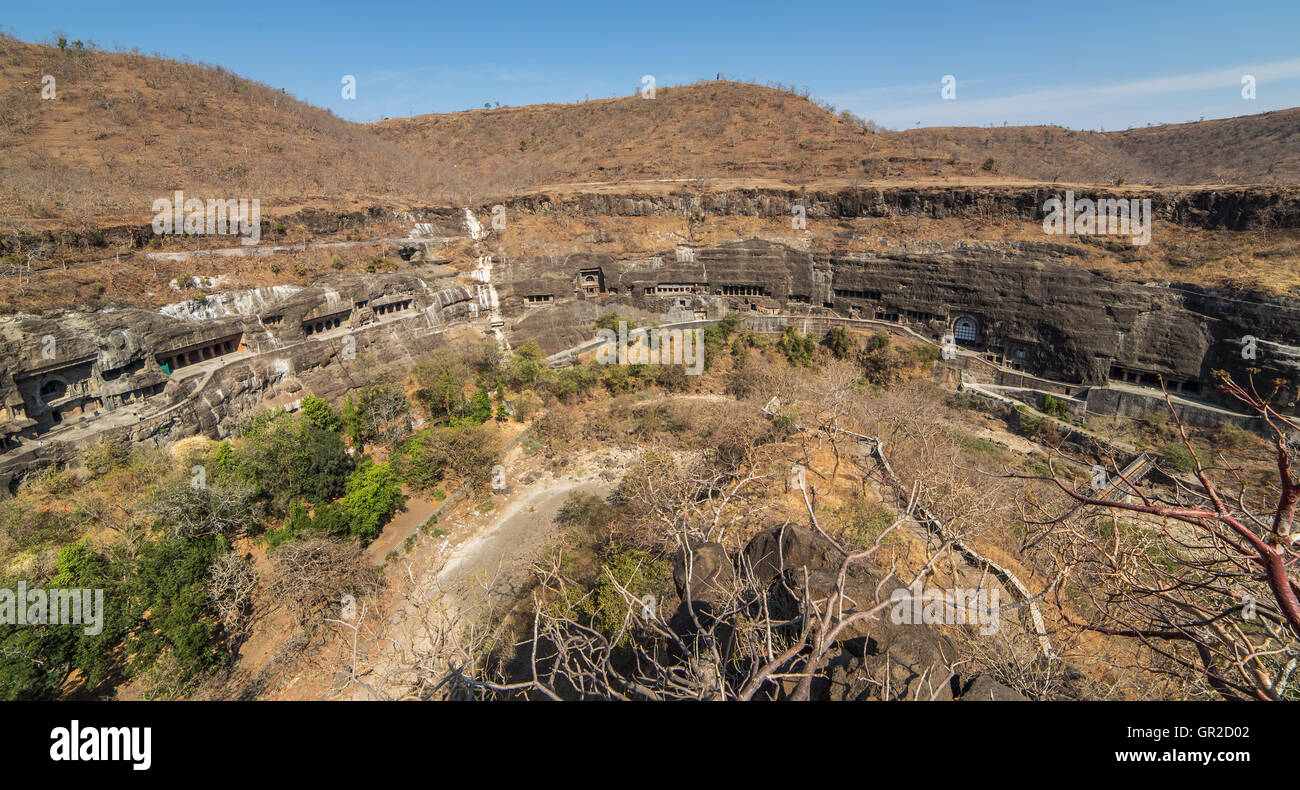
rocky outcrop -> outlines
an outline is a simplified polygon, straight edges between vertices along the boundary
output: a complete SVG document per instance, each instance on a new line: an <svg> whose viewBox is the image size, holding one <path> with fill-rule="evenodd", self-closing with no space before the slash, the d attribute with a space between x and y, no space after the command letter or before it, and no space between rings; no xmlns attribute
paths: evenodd
<svg viewBox="0 0 1300 790"><path fill-rule="evenodd" d="M446 281L431 285L418 274L390 274L359 278L339 278L305 288L274 288L231 293L168 306L159 312L134 309L65 315L55 319L20 316L0 322L0 441L0 490L7 490L30 467L66 461L89 443L107 438L157 442L200 433L221 438L248 414L274 407L294 408L305 393L333 399L387 371L400 376L437 345L448 328L466 325L478 317L480 298L477 288Z"/></svg>
<svg viewBox="0 0 1300 790"><path fill-rule="evenodd" d="M1161 189L1062 184L1024 187L866 187L837 190L740 189L712 192L682 191L669 194L623 193L532 194L506 202L508 212L581 216L631 216L689 215L695 209L712 216L790 217L793 204L804 205L808 218L835 220L863 217L916 217L925 218L972 217L1017 220L1042 220L1044 202L1071 189L1081 196L1150 199L1155 221L1188 227L1233 230L1300 226L1300 192L1291 188L1251 187L1212 189Z"/></svg>
<svg viewBox="0 0 1300 790"><path fill-rule="evenodd" d="M734 189L718 191L681 191L665 194L639 192L537 193L501 201L509 213L573 216L606 216L639 217L690 214L697 210L711 216L791 217L791 206L803 205L809 219L836 220L863 217L971 217L1016 220L1042 220L1044 202L1071 189L1081 196L1151 199L1154 221L1184 227L1232 230L1300 227L1300 191L1284 187L1189 188L1162 189L1062 184L1058 185L953 187L864 187L835 190L799 189ZM347 211L308 208L288 215L263 219L260 238L269 243L287 240L287 228L301 228L314 235L358 233L372 223L396 220L428 224L439 235L452 235L460 231L462 209L446 206L415 206L400 210L385 205ZM0 235L0 254L43 245L81 251L80 258L93 257L97 250L145 250L158 241L148 223L89 229L68 229ZM475 208L477 214L490 214L494 201Z"/></svg>
<svg viewBox="0 0 1300 790"><path fill-rule="evenodd" d="M1156 386L1160 377L1175 391L1212 399L1218 396L1211 372L1219 368L1244 379L1250 367L1262 369L1259 379L1282 378L1288 382L1278 404L1294 410L1300 376L1300 300L1240 292L1226 293L1189 285L1122 282L1084 269L1047 247L1022 249L967 245L925 253L861 254L814 254L757 238L680 253L673 249L649 258L619 260L605 254L528 259L499 267L498 290L512 345L535 339L550 354L594 337L594 317L611 310L639 320L682 321L719 318L728 312L836 315L904 323L934 340L953 333L961 344L1025 372L1084 387L1117 381Z"/></svg>

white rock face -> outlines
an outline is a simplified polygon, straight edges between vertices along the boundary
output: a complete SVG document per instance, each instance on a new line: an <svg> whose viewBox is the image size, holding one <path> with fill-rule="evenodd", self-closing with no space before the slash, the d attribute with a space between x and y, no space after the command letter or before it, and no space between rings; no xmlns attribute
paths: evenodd
<svg viewBox="0 0 1300 790"><path fill-rule="evenodd" d="M465 210L465 225L472 239L476 241L481 240L486 235L481 224L473 214L471 210L467 207Z"/></svg>
<svg viewBox="0 0 1300 790"><path fill-rule="evenodd" d="M229 316L247 316L255 314L268 307L272 304L295 294L302 289L296 286L279 285L205 296L201 302L196 300L179 302L164 306L159 312L170 317L192 321L200 321Z"/></svg>

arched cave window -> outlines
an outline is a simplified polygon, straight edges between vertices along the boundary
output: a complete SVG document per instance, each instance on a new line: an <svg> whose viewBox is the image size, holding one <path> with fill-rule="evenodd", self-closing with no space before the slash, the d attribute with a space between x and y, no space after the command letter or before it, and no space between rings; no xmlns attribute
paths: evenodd
<svg viewBox="0 0 1300 790"><path fill-rule="evenodd" d="M50 379L43 383L40 389L40 396L45 403L61 398L66 394L67 388L66 383L59 379Z"/></svg>
<svg viewBox="0 0 1300 790"><path fill-rule="evenodd" d="M957 320L954 325L954 338L959 343L974 343L977 339L977 325L973 318L963 317Z"/></svg>

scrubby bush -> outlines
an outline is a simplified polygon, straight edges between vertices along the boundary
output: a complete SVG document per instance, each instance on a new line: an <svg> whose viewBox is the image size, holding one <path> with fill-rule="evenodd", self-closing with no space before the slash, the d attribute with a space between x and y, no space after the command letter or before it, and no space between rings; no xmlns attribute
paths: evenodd
<svg viewBox="0 0 1300 790"><path fill-rule="evenodd" d="M564 402L571 403L588 397L600 380L598 366L594 364L588 365L575 365L556 371L547 371L543 379L544 386L549 393Z"/></svg>
<svg viewBox="0 0 1300 790"><path fill-rule="evenodd" d="M858 361L863 371L864 378L870 383L879 386L887 386L896 382L901 378L905 363L902 357L893 346L889 334L882 331L872 337L858 355Z"/></svg>
<svg viewBox="0 0 1300 790"><path fill-rule="evenodd" d="M804 335L792 326L786 328L779 342L781 350L790 364L804 366L810 365L816 348L816 343L812 338Z"/></svg>
<svg viewBox="0 0 1300 790"><path fill-rule="evenodd" d="M1159 454L1165 464L1180 472L1189 473L1195 471L1195 461L1192 454L1182 442L1167 442L1159 448Z"/></svg>
<svg viewBox="0 0 1300 790"><path fill-rule="evenodd" d="M124 466L130 457L130 448L127 443L118 441L101 441L86 449L82 455L82 464L93 478L105 475L117 468Z"/></svg>
<svg viewBox="0 0 1300 790"><path fill-rule="evenodd" d="M1045 394L1042 411L1047 414L1062 419L1067 419L1069 406L1068 402L1057 398L1050 394Z"/></svg>
<svg viewBox="0 0 1300 790"><path fill-rule="evenodd" d="M622 636L617 644L625 644L628 638L624 625L629 609L629 603L617 587L621 586L639 598L649 593L659 599L665 599L672 573L667 562L638 549L625 548L605 550L599 558L601 569L589 592L577 602L577 610L588 619L592 627L611 639Z"/></svg>
<svg viewBox="0 0 1300 790"><path fill-rule="evenodd" d="M831 327L822 339L822 343L836 359L846 359L851 352L853 344L848 332L842 327Z"/></svg>
<svg viewBox="0 0 1300 790"><path fill-rule="evenodd" d="M614 311L612 311L599 316L595 323L595 329L605 329L618 332L620 322L626 322L626 331L630 332L638 327L635 321Z"/></svg>
<svg viewBox="0 0 1300 790"><path fill-rule="evenodd" d="M487 482L497 458L497 441L493 430L477 424L468 423L455 427L434 426L421 431L394 449L391 460L394 471L407 485L420 490L431 490L450 476L473 486L481 486Z"/></svg>
<svg viewBox="0 0 1300 790"><path fill-rule="evenodd" d="M610 523L618 511L606 498L597 495L578 492L569 494L556 515L557 521L567 529L577 530L587 539L593 538L599 530Z"/></svg>

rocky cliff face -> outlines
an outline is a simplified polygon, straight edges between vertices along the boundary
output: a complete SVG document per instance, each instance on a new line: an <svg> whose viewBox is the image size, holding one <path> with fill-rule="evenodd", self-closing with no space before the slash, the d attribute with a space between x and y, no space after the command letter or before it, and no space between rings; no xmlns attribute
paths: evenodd
<svg viewBox="0 0 1300 790"><path fill-rule="evenodd" d="M0 441L0 483L8 484L30 467L67 460L86 444L104 439L156 440L199 434L223 437L245 416L272 407L293 407L306 393L332 399L386 371L401 375L442 341L447 330L478 325L480 297L475 288L449 281L429 283L416 273L341 279L304 288L278 288L239 292L171 305L158 312L134 309L65 315L55 319L20 316L0 322Z"/></svg>
<svg viewBox="0 0 1300 790"><path fill-rule="evenodd" d="M1300 301L1245 293L1220 293L1181 284L1141 284L1118 281L1086 270L1057 255L970 246L928 254L813 254L763 240L753 240L693 250L685 261L675 249L647 259L622 261L606 256L575 256L518 262L501 268L498 286L513 343L535 337L549 354L593 336L592 320L608 310L672 320L720 317L727 312L837 315L907 323L935 340L952 333L957 342L1036 375L1086 385L1115 380L1155 386L1159 375L1176 390L1213 397L1211 371L1220 368L1243 377L1250 366L1264 370L1260 378L1282 377L1290 381L1282 401L1293 408L1300 367Z"/></svg>
<svg viewBox="0 0 1300 790"><path fill-rule="evenodd" d="M1060 185L1026 187L976 187L852 188L835 191L767 189L737 189L718 192L679 192L666 195L599 193L564 195L535 194L517 198L505 204L509 212L582 216L651 216L673 214L685 215L696 209L713 216L790 217L793 204L803 205L810 219L846 219L860 217L975 217L987 219L1042 220L1044 202L1072 190L1081 196L1150 199L1155 220L1181 226L1211 229L1241 230L1300 226L1300 191L1284 188L1247 187L1231 189L1160 189L1120 187L1070 186Z"/></svg>
<svg viewBox="0 0 1300 790"><path fill-rule="evenodd" d="M631 192L537 193L499 201L510 214L636 217L687 215L696 210L711 216L790 217L792 205L803 205L809 219L835 220L865 217L971 218L1028 221L1042 220L1044 202L1070 189L1080 196L1151 199L1154 221L1183 227L1230 230L1300 227L1300 189L1281 187L1261 187L1160 189L1059 184L1022 187L861 187L836 190L740 189L707 192L683 190L665 194ZM444 206L416 206L403 210L373 206L348 212L306 209L275 219L263 219L260 239L273 244L285 239L285 227L300 228L315 236L364 231L367 226L377 222L422 223L432 235L449 235L463 230L463 210ZM158 239L142 216L141 223L88 230L80 229L47 230L0 235L0 255L43 244L81 253L76 258L94 257L98 249L146 249ZM498 200L476 207L475 214L488 215Z"/></svg>
<svg viewBox="0 0 1300 790"><path fill-rule="evenodd" d="M1086 270L1065 249L1051 244L959 244L923 252L811 252L756 238L708 247L680 247L630 259L586 252L492 263L480 277L455 280L413 241L408 273L332 278L306 288L279 286L216 295L151 311L126 309L45 319L22 315L0 321L0 474L62 457L107 429L139 438L200 432L218 436L249 409L291 403L303 392L336 397L355 384L347 363L362 356L403 373L449 325L483 322L498 308L511 346L535 340L550 354L592 339L596 317L613 309L643 324L720 318L727 313L860 318L904 324L936 341L946 336L993 361L1031 374L1082 386L1118 381L1215 398L1211 372L1219 368L1243 378L1251 367L1286 381L1278 406L1293 411L1300 374L1300 300L1180 284L1127 282ZM882 211L912 211L930 215L986 209L1034 214L1041 191L989 190L855 190L802 196L810 215L853 216ZM514 201L515 210L621 214L690 211L704 200L708 211L786 214L793 193L734 191L711 196L578 195L557 203L538 195ZM1188 192L1166 197L1156 213L1213 227L1243 227L1276 215L1291 223L1295 206L1289 193L1244 190L1238 193Z"/></svg>

